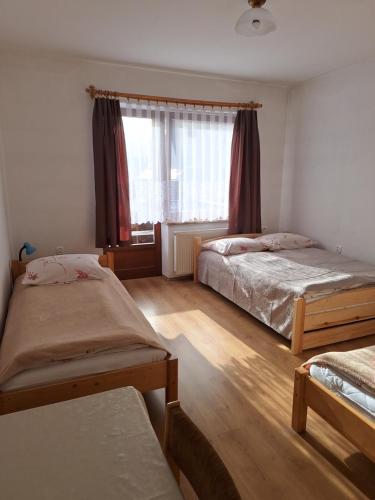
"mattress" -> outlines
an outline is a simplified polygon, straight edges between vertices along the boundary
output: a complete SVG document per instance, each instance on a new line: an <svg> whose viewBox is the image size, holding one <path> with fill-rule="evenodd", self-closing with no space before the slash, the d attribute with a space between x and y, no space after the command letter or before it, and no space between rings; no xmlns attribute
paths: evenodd
<svg viewBox="0 0 375 500"><path fill-rule="evenodd" d="M182 500L182 495L167 462L152 426L141 394L132 387L128 387L1 416L0 432L0 479L2 500L66 500L70 499L111 500L125 499L148 500Z"/></svg>
<svg viewBox="0 0 375 500"><path fill-rule="evenodd" d="M295 250L284 250L276 252L249 252L238 255L224 256L209 250L202 251L199 257L198 277L201 282L209 286L285 337L291 339L294 298L303 297L309 302L342 290L364 286L375 286L375 266L358 261L317 248L307 248Z"/></svg>
<svg viewBox="0 0 375 500"><path fill-rule="evenodd" d="M43 367L26 370L16 375L0 386L0 391L7 391L47 384L62 381L87 375L91 375L130 367L147 363L160 361L167 358L165 351L150 347L136 346L130 350L119 352L112 352L100 354L87 358L77 359L61 362L56 362Z"/></svg>
<svg viewBox="0 0 375 500"><path fill-rule="evenodd" d="M375 398L371 395L351 382L345 379L335 371L329 368L316 365L317 364L312 364L309 369L311 376L323 384L327 388L347 401L354 406L358 408L367 415L375 419Z"/></svg>

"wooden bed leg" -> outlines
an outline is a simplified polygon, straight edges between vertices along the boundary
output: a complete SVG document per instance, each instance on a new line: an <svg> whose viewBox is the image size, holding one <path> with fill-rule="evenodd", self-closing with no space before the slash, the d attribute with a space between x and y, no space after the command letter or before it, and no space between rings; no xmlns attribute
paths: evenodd
<svg viewBox="0 0 375 500"><path fill-rule="evenodd" d="M305 392L306 382L309 375L307 370L303 367L299 367L295 369L294 390L293 400L292 421L292 428L298 433L303 433L306 429L307 413L308 407L305 400Z"/></svg>
<svg viewBox="0 0 375 500"><path fill-rule="evenodd" d="M294 303L293 328L292 331L291 352L295 355L300 354L303 350L304 322L305 324L305 302L304 298L295 298Z"/></svg>
<svg viewBox="0 0 375 500"><path fill-rule="evenodd" d="M166 404L174 401L178 400L178 359L173 358L168 360L167 365L167 384L165 392L165 398Z"/></svg>
<svg viewBox="0 0 375 500"><path fill-rule="evenodd" d="M2 392L0 392L0 415L2 415L6 413L5 409L4 400L4 396Z"/></svg>
<svg viewBox="0 0 375 500"><path fill-rule="evenodd" d="M114 253L109 251L109 252L106 253L108 261L108 268L109 268L114 272L115 272L114 255Z"/></svg>
<svg viewBox="0 0 375 500"><path fill-rule="evenodd" d="M178 400L174 400L174 401L166 404L165 411L164 437L163 442L163 450L166 458L174 476L178 484L180 483L180 471L177 465L173 459L169 451L168 444L169 439L171 430L171 413L172 409L176 407L180 408L180 403Z"/></svg>
<svg viewBox="0 0 375 500"><path fill-rule="evenodd" d="M180 484L180 470L169 453L167 451L166 457L168 464L170 468L177 483Z"/></svg>

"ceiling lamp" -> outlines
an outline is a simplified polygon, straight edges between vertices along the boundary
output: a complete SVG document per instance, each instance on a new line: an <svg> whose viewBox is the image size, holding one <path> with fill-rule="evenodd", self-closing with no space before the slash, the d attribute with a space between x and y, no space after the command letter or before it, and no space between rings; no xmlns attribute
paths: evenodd
<svg viewBox="0 0 375 500"><path fill-rule="evenodd" d="M257 36L264 35L276 30L276 23L271 12L263 7L267 0L247 0L251 8L243 13L238 20L235 28L238 33L245 36Z"/></svg>

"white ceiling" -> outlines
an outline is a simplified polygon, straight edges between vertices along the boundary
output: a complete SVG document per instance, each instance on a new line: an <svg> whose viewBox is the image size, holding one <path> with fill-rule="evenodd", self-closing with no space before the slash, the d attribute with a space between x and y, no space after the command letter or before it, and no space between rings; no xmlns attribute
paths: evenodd
<svg viewBox="0 0 375 500"><path fill-rule="evenodd" d="M58 52L74 56L83 57L224 75L254 80L289 83L304 80L342 66L375 56L375 0L268 0L266 7L272 11L278 23L278 30L264 37L248 38L237 35L233 28L241 13L249 7L245 0L0 0L0 48L24 48Z"/></svg>

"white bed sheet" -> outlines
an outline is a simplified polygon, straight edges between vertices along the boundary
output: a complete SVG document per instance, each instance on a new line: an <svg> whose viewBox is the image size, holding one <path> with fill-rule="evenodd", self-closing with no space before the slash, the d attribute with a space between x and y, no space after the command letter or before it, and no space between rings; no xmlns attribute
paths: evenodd
<svg viewBox="0 0 375 500"><path fill-rule="evenodd" d="M23 371L10 379L0 386L0 390L5 391L13 390L56 382L87 375L100 373L163 360L167 357L165 351L160 350L153 347L133 346L135 348L120 352L109 352L88 357L60 362L51 363L47 366Z"/></svg>
<svg viewBox="0 0 375 500"><path fill-rule="evenodd" d="M344 379L334 371L332 369L314 364L312 364L310 368L310 375L321 383L330 390L361 410L367 415L375 419L375 398L350 382Z"/></svg>

